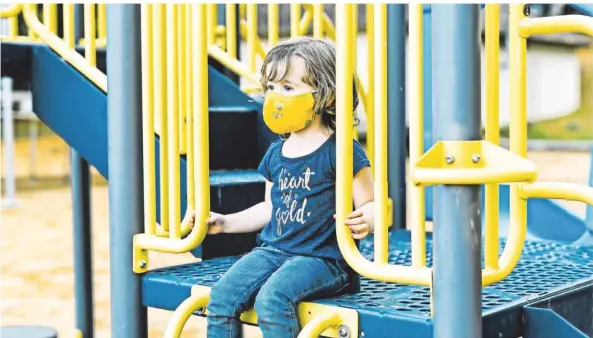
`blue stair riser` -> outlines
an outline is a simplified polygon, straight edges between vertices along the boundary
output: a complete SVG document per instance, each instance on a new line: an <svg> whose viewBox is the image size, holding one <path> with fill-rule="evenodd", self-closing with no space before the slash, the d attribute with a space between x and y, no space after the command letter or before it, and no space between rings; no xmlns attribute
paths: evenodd
<svg viewBox="0 0 593 338"><path fill-rule="evenodd" d="M23 47L22 44L2 42L0 43L1 74L2 77L11 77L13 80L13 90L29 90L30 86L32 73L31 62L31 50L30 46Z"/></svg>

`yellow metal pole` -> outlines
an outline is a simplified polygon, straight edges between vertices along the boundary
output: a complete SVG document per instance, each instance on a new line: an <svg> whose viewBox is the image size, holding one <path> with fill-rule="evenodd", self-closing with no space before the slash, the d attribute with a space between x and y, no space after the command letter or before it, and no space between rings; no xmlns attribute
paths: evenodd
<svg viewBox="0 0 593 338"><path fill-rule="evenodd" d="M337 39L336 44L337 48L336 61L336 113L338 117L337 122L337 147L336 152L337 156L336 189L336 234L340 250L346 261L355 271L368 278L384 281L428 286L430 282L430 269L423 267L415 268L407 266L374 263L366 259L359 251L347 227L343 226L347 216L352 210L352 197L353 165L352 161L353 141L353 130L352 125L353 119L352 92L353 71L352 42L352 5L338 4L336 8L337 23L336 28Z"/></svg>
<svg viewBox="0 0 593 338"><path fill-rule="evenodd" d="M217 4L208 4L207 7L207 31L206 29L208 40L207 38L208 44L209 46L215 44L215 33L217 25Z"/></svg>
<svg viewBox="0 0 593 338"><path fill-rule="evenodd" d="M366 104L365 115L367 119L367 130L366 134L367 152L369 160L374 167L375 158L375 145L374 132L375 128L374 117L374 79L375 75L374 54L375 50L374 46L375 42L374 31L374 4L366 4L366 17L367 21L366 32L367 33L368 67L367 73L368 79L368 89L366 95L367 98L365 102Z"/></svg>
<svg viewBox="0 0 593 338"><path fill-rule="evenodd" d="M169 140L167 122L167 70L166 66L167 62L167 54L166 14L166 4L156 4L154 8L155 19L153 28L154 32L153 46L154 50L154 91L155 117L159 120L158 131L160 138L159 148L160 188L160 221L161 229L165 232L169 232L169 205L167 199L169 195L169 190L168 179L169 173L167 161L169 156L168 147Z"/></svg>
<svg viewBox="0 0 593 338"><path fill-rule="evenodd" d="M237 52L236 48L237 40L237 21L236 4L232 3L226 5L226 14L225 12L226 18L226 47L228 55L233 58L237 58Z"/></svg>
<svg viewBox="0 0 593 338"><path fill-rule="evenodd" d="M196 201L196 226L204 224L210 213L209 154L209 128L208 93L208 46L201 33L204 28L201 21L203 14L203 5L194 5L196 9L193 20L194 24L192 34L195 42L192 44L193 48L193 95L194 99L193 108L194 128L193 133L194 151L196 155L194 158L194 166ZM199 229L194 228L192 232L201 241L205 235L207 230L206 226L200 226Z"/></svg>
<svg viewBox="0 0 593 338"><path fill-rule="evenodd" d="M178 74L179 114L179 148L180 154L186 154L187 148L186 137L187 139L186 130L187 117L188 113L186 103L186 93L185 88L186 80L185 80L187 71L186 68L186 49L188 45L186 45L186 36L187 32L186 27L186 11L187 5L179 4L178 7L178 15L177 19L178 27Z"/></svg>
<svg viewBox="0 0 593 338"><path fill-rule="evenodd" d="M156 232L156 198L155 167L155 152L154 139L155 135L154 126L154 112L155 108L154 101L154 68L153 64L154 60L153 37L153 4L141 4L141 14L142 34L141 38L142 50L142 73L143 133L144 197L144 211L145 233L153 236Z"/></svg>
<svg viewBox="0 0 593 338"><path fill-rule="evenodd" d="M510 125L510 151L523 157L527 156L527 140L526 101L526 39L519 35L519 24L525 17L523 10L524 4L511 4L509 10L509 66L510 88L510 112L511 116ZM501 280L511 273L519 259L524 245L526 234L527 202L520 195L520 184L516 183L511 185L510 194L510 219L507 240L505 247L499 260L499 270L493 272L487 271L483 274L483 285L488 285Z"/></svg>
<svg viewBox="0 0 593 338"><path fill-rule="evenodd" d="M411 70L408 80L409 86L409 100L410 112L409 116L410 144L409 154L410 172L412 172L415 164L424 153L423 136L423 71L423 56L422 43L423 35L422 31L423 27L423 9L421 4L409 4L409 66ZM412 266L417 268L424 267L426 263L425 222L425 192L423 187L419 186L412 186L410 190L411 198L410 202L412 212L410 213L412 238Z"/></svg>
<svg viewBox="0 0 593 338"><path fill-rule="evenodd" d="M94 67L96 66L96 42L95 44L96 36L95 34L96 30L95 5L91 4L84 4L84 24L85 46L85 56L91 66Z"/></svg>
<svg viewBox="0 0 593 338"><path fill-rule="evenodd" d="M14 37L18 36L18 16L13 16L8 19L9 21L9 36Z"/></svg>
<svg viewBox="0 0 593 338"><path fill-rule="evenodd" d="M485 10L485 39L486 49L485 53L486 71L486 79L485 83L486 87L486 140L498 146L500 133L499 118L499 34L500 4L487 4ZM485 184L485 263L486 269L494 270L498 269L499 237L498 233L499 221L499 189L498 184Z"/></svg>
<svg viewBox="0 0 593 338"><path fill-rule="evenodd" d="M178 82L178 26L177 5L171 4L166 4L167 52L171 54L167 61L167 110L166 115L168 120L169 146L168 150L169 154L168 162L169 172L168 180L169 190L168 200L169 204L169 215L170 239L181 239L180 226L180 203L179 148L179 140L178 135L179 131Z"/></svg>
<svg viewBox="0 0 593 338"><path fill-rule="evenodd" d="M105 40L107 36L106 19L106 4L102 3L104 4L99 4L97 5L98 9L98 35L99 39Z"/></svg>
<svg viewBox="0 0 593 338"><path fill-rule="evenodd" d="M249 68L250 72L255 73L256 71L256 40L258 39L257 28L257 4L248 4L247 7L248 36L247 37L248 52L249 62Z"/></svg>
<svg viewBox="0 0 593 338"><path fill-rule="evenodd" d="M64 39L69 49L74 49L75 45L74 24L74 4L64 4L63 11L63 23Z"/></svg>
<svg viewBox="0 0 593 338"><path fill-rule="evenodd" d="M279 37L279 4L273 3L269 3L268 6L268 50L277 45Z"/></svg>
<svg viewBox="0 0 593 338"><path fill-rule="evenodd" d="M28 30L28 36L32 39L33 39L37 38L36 33L35 35L34 30L29 27ZM35 13L36 18L37 16L37 4L31 4L30 7L31 5L30 9L31 13ZM25 18L25 10L23 7L23 15Z"/></svg>
<svg viewBox="0 0 593 338"><path fill-rule="evenodd" d="M354 5L352 9L352 27L353 31L352 34L352 38L355 44L356 44L358 32L358 5ZM356 75L357 71L357 47L353 51L353 62ZM364 98L365 94L363 88L359 88L359 92L360 102L363 107L364 105ZM354 127L353 133L353 137L357 140L359 139L358 128ZM358 79L359 81L359 76Z"/></svg>
<svg viewBox="0 0 593 338"><path fill-rule="evenodd" d="M323 3L317 3L313 4L313 13L314 11L313 17L314 23L313 21L314 28L313 26L314 33L313 31L314 38L321 39L323 38L323 16L324 12L323 7Z"/></svg>
<svg viewBox="0 0 593 338"><path fill-rule="evenodd" d="M205 308L210 300L209 294L205 293L204 294L192 295L181 303L178 307L174 312L165 329L164 336L166 338L180 338L184 326L187 321L193 314L193 313L201 308Z"/></svg>
<svg viewBox="0 0 593 338"><path fill-rule="evenodd" d="M299 4L291 4L290 7L290 15L291 33L291 37L294 38L300 35L299 29L299 25L301 16L301 5Z"/></svg>
<svg viewBox="0 0 593 338"><path fill-rule="evenodd" d="M388 224L387 220L388 200L387 157L387 48L387 21L386 4L374 4L374 25L375 41L374 63L376 67L375 88L375 120L376 124L375 133L375 161L374 165L375 171L374 189L375 223L374 241L375 247L375 262L380 263L388 263Z"/></svg>
<svg viewBox="0 0 593 338"><path fill-rule="evenodd" d="M193 39L192 30L192 20L194 19L192 16L191 5L186 5L186 42L186 56L185 60L186 64L186 73L188 74L185 78L185 86L181 87L186 91L186 120L186 133L187 153L186 157L187 169L186 174L187 204L189 209L194 210L196 206L195 197L194 174L194 161L195 156L194 151L194 143L193 130L194 126L193 107L193 52L192 43ZM227 11L229 7L235 8L235 5L227 5ZM182 234L185 235L186 229L182 229ZM232 46L235 46L234 41Z"/></svg>

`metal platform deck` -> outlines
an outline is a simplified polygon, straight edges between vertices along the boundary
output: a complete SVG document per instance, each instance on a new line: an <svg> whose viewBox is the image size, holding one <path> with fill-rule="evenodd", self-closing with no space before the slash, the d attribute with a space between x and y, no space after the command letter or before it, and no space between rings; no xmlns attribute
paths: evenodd
<svg viewBox="0 0 593 338"><path fill-rule="evenodd" d="M549 298L553 301L560 299L571 315L567 320L586 332L593 329L593 303L593 246L571 246L533 241L527 241L521 259L512 274L502 282L484 289L482 294L483 324L483 337L518 337L522 335L522 310L524 306ZM316 301L320 303L356 309L359 314L359 337L432 337L432 321L430 317L428 288L379 282L363 278L361 293ZM193 285L213 286L223 273L236 261L238 257L225 257L189 264L153 270L143 277L143 301L146 306L169 310L173 310L190 295L190 290ZM389 263L411 265L410 234L406 231L391 232ZM361 250L367 259L372 259L373 253L372 240L366 240L361 243ZM432 265L432 244L429 237L427 245L427 263ZM501 238L501 253L505 242ZM573 301L576 307L570 308Z"/></svg>

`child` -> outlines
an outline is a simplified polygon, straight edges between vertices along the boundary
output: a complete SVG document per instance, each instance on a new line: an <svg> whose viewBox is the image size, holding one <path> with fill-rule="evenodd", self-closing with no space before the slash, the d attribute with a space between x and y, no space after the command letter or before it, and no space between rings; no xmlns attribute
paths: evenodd
<svg viewBox="0 0 593 338"><path fill-rule="evenodd" d="M262 84L265 91L264 110L264 121L272 131L283 136L269 147L258 169L266 180L265 201L238 213L226 215L212 213L208 220L209 234L254 232L263 228L259 239L262 244L236 262L211 290L207 321L207 337L241 337L239 315L253 306L258 316L258 323L265 338L297 337L299 330L296 308L300 301L332 296L359 289L359 282L355 273L345 262L338 247L335 231L335 188L336 172L335 103L336 91L335 54L334 47L323 41L307 38L299 38L278 45L269 52L262 67ZM354 140L354 175L353 194L355 211L350 214L346 223L356 240L364 238L373 231L373 184L369 162L360 144ZM358 102L354 85L354 108Z"/></svg>

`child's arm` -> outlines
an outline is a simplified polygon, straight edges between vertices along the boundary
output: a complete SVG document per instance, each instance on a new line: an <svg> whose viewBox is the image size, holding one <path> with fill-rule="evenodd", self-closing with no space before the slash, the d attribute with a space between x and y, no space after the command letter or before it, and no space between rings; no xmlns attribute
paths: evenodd
<svg viewBox="0 0 593 338"><path fill-rule="evenodd" d="M352 230L354 239L361 239L373 232L374 228L374 183L370 167L365 167L354 176L353 183L353 197L355 210L348 217L345 223Z"/></svg>
<svg viewBox="0 0 593 338"><path fill-rule="evenodd" d="M209 234L226 233L244 233L257 231L261 229L270 221L272 213L272 205L270 195L272 184L271 182L266 181L266 185L265 200L247 209L236 213L225 215L211 213L211 217L206 222L210 227Z"/></svg>

